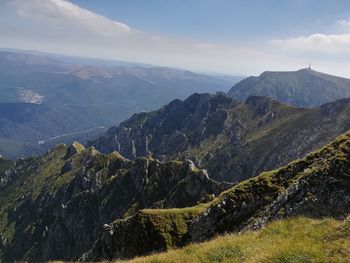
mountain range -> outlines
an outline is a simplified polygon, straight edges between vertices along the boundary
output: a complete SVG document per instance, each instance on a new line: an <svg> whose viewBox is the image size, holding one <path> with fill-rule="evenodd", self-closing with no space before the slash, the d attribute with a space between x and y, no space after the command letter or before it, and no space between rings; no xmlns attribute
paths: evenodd
<svg viewBox="0 0 350 263"><path fill-rule="evenodd" d="M65 260L99 261L133 257L184 246L192 242L200 242L228 232L248 232L262 227L274 220L298 216L316 218L331 217L344 220L349 212L350 135L348 131L320 149L309 154L304 158L290 163L279 169L264 173L234 185L211 180L206 170L199 169L190 161L185 162L173 161L160 162L152 158L139 158L134 161L128 160L116 152L104 156L93 148L86 148L78 143L68 146L60 145L40 157L21 160L14 162L1 159L0 163L1 235L1 259L6 262L22 260L33 262L56 259Z"/></svg>
<svg viewBox="0 0 350 263"><path fill-rule="evenodd" d="M61 142L69 143L77 139L83 142L94 137L104 131L104 127L109 127L136 112L153 110L176 98L184 98L195 92L207 92L226 91L240 78L219 76L210 76L177 69L149 66L144 67L132 64L112 62L108 61L104 64L99 60L83 60L79 58L72 58L28 52L0 51L0 150L0 154L11 158L20 157L41 153Z"/></svg>
<svg viewBox="0 0 350 263"><path fill-rule="evenodd" d="M0 262L43 262L55 260L86 262L124 260L140 257L136 262L177 262L181 255L187 260L202 262L314 262L334 262L347 253L350 204L350 100L340 95L338 88L329 88L328 84L331 80L345 91L347 81L308 69L292 72L264 73L256 79L256 88L263 78L278 80L278 86L270 85L291 95L278 98L263 96L254 88L251 94L242 96L222 93L194 93L195 83L201 85L200 89L211 89L219 79L175 69L128 65L114 67L90 66L59 61L54 57L37 54L0 52L7 64L0 60L4 80L0 87L0 124L0 188ZM318 93L319 99L312 101L305 96L304 101L289 89L308 94L315 87L323 90L334 89L335 100L329 102L324 93ZM95 125L107 125L113 118L115 125L97 138L103 128L97 130ZM251 89L243 86L251 77L238 84L242 93ZM20 154L34 156L13 160L6 158ZM120 123L118 118L133 113L131 117ZM273 245L268 252L263 249L262 243ZM195 243L207 242L200 251ZM163 100L171 101L157 110L153 109L164 104ZM154 253L171 251L161 256ZM81 138L83 143L70 141ZM193 93L184 100L186 92ZM54 144L67 140L67 144ZM306 86L309 80L314 86ZM42 139L44 133L50 137ZM304 234L295 233L296 229Z"/></svg>
<svg viewBox="0 0 350 263"><path fill-rule="evenodd" d="M95 141L90 142L95 148L105 153L116 151L131 159L142 156L151 156L164 160L178 159L183 160L190 158L198 165L208 170L213 178L220 181L238 182L247 179L264 171L277 168L295 159L302 158L308 153L320 147L346 131L350 129L350 99L343 99L310 109L300 108L279 102L266 97L252 96L243 102L222 95L194 94L184 101L175 100L158 110L147 113L136 114L116 127L109 129L106 134Z"/></svg>
<svg viewBox="0 0 350 263"><path fill-rule="evenodd" d="M349 223L348 214L350 210L350 154L350 133L348 132L338 138L331 143L299 160L273 171L263 173L258 176L243 182L225 191L212 201L204 205L200 205L190 208L177 209L143 210L128 219L115 221L109 230L104 233L94 244L91 250L82 257L82 261L92 261L110 260L144 255L205 240L230 232L235 232L241 234L243 245L233 244L226 237L226 243L215 250L215 240L211 242L212 256L217 255L212 261L219 262L250 262L245 260L246 255L252 254L250 250L240 250L244 246L254 250L252 246L247 246L244 242L254 240L252 231L262 228L272 221L290 218L292 223L284 222L285 227L275 228L268 227L265 232L265 236L274 238L271 245L275 247L275 255L256 250L256 254L265 255L260 260L253 257L251 262L346 262L348 248L342 244L348 244L349 233L348 229ZM305 225L299 226L297 236L294 232L295 218L299 217L319 219L331 217L338 219L338 228L334 229L330 224L324 230L320 231L325 222L320 219L309 233L309 243L305 242L305 238L302 233L309 230L311 222L304 219L300 220ZM280 235L286 239L296 236L295 243L291 244L289 239L289 254L281 254L286 247L278 247L275 242ZM188 247L185 255L193 261L201 261L195 251ZM318 236L326 238L321 246L312 246L313 240L318 240ZM159 262L159 256L149 258L148 262ZM306 245L310 250L297 246L301 243ZM163 262L173 262L170 257L165 260L163 256ZM259 242L268 243L272 240L263 239ZM208 262L208 258L203 255L203 262ZM330 233L331 228L336 231ZM264 234L263 230L260 235Z"/></svg>

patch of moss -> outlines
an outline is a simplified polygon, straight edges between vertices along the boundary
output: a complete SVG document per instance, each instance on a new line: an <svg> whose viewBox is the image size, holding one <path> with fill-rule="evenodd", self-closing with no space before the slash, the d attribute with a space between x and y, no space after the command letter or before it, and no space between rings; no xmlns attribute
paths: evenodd
<svg viewBox="0 0 350 263"><path fill-rule="evenodd" d="M145 217L150 221L155 231L162 237L166 244L166 247L169 248L180 246L187 242L187 236L189 225L193 219L201 213L207 208L207 204L201 204L194 207L184 208L162 209L147 209L141 210L141 214Z"/></svg>

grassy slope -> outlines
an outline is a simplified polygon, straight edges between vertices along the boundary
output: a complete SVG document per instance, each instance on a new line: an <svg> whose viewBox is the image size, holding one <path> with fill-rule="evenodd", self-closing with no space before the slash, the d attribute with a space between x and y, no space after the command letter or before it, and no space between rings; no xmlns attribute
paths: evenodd
<svg viewBox="0 0 350 263"><path fill-rule="evenodd" d="M44 191L53 191L64 185L69 183L69 182L80 167L75 167L70 171L61 176L60 174L61 170L60 169L64 163L64 157L67 151L67 147L63 145L60 145L53 150L49 152L41 158L30 158L22 160L18 166L19 174L16 179L12 180L7 184L6 189L2 189L0 193L0 203L2 204L0 207L0 231L9 242L12 238L14 225L10 227L7 225L8 221L7 221L9 209L19 206L23 201L25 196L30 196L34 199L41 193ZM74 162L80 163L81 154L74 156Z"/></svg>
<svg viewBox="0 0 350 263"><path fill-rule="evenodd" d="M172 250L168 252L145 257L142 257L129 261L134 263L149 262L199 262L203 263L208 262L276 262L280 263L293 262L350 262L348 258L350 251L350 220L341 221L337 221L333 219L320 219L316 220L300 217L273 222L263 229L256 231L250 231L243 234L235 234L219 237L211 241L199 244L193 244L178 250Z"/></svg>

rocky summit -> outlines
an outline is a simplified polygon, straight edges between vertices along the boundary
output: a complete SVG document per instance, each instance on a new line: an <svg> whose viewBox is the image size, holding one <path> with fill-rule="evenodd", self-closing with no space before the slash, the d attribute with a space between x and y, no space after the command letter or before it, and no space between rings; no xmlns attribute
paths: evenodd
<svg viewBox="0 0 350 263"><path fill-rule="evenodd" d="M222 95L194 94L183 101L175 100L158 110L153 112L136 114L118 126L109 129L106 135L90 143L100 151L106 153L117 151L128 158L132 159L143 156L152 156L157 159L166 160L178 159L183 160L188 158L194 160L197 165L206 169L213 178L220 181L239 182L254 176L262 172L280 167L295 159L304 157L308 153L322 146L335 138L350 129L350 99L343 99L310 109L300 108L279 102L266 97L251 96L243 102Z"/></svg>

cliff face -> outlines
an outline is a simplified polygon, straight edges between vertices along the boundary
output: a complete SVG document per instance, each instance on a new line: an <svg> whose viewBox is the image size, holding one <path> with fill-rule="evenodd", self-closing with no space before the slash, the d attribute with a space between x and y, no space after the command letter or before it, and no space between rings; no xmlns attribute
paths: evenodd
<svg viewBox="0 0 350 263"><path fill-rule="evenodd" d="M1 217L0 225L1 243L0 249L2 258L5 262L18 260L43 261L51 259L72 260L76 259L89 249L105 225L115 220L130 216L144 208L166 208L192 206L201 201L209 201L231 185L214 181L209 178L205 170L198 170L191 161L181 162L170 161L163 162L150 158L139 158L131 161L114 152L108 155L104 155L92 148L86 149L77 142L70 146L60 145L41 157L17 161L14 165L9 167L1 177L0 196L1 205L0 209Z"/></svg>
<svg viewBox="0 0 350 263"><path fill-rule="evenodd" d="M169 160L190 158L198 165L206 169L213 178L219 181L239 182L254 176L264 171L278 168L297 158L302 158L308 153L322 146L348 130L350 126L350 99L345 99L323 105L313 109L303 109L280 103L269 98L253 96L248 98L245 102L239 102L221 95L195 94L184 101L176 100L155 112L137 114L118 126L110 129L105 136L92 143L96 148L106 153L116 150L131 159L143 156L152 156L156 158Z"/></svg>
<svg viewBox="0 0 350 263"><path fill-rule="evenodd" d="M350 210L350 133L348 132L319 150L311 153L301 160L295 161L277 170L263 173L258 176L240 183L225 191L212 201L207 204L184 209L144 210L134 216L122 221L115 222L97 241L91 250L82 257L83 260L96 260L120 258L127 258L164 250L168 248L182 246L191 242L203 241L216 235L228 232L235 232L258 228L275 219L301 215L314 218L326 217L343 218L347 216ZM136 246L135 242L130 242L131 236L135 240L146 240L145 245ZM132 248L139 248L134 251L126 245L130 243ZM149 240L148 237L157 237Z"/></svg>

